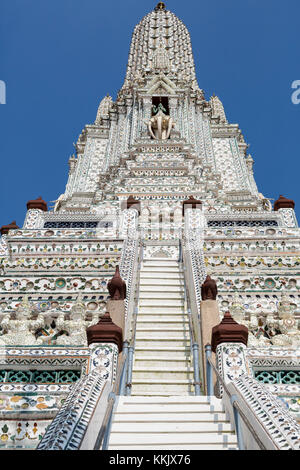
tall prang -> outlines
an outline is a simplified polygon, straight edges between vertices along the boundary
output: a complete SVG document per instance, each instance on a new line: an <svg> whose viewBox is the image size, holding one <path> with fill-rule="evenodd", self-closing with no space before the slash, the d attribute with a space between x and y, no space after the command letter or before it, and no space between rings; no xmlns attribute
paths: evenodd
<svg viewBox="0 0 300 470"><path fill-rule="evenodd" d="M65 193L60 200L58 212L65 213L75 210L99 212L105 201L110 201L113 206L118 207L120 202L132 194L144 203L144 214L155 206L161 211L169 210L171 214L180 208L180 202L192 192L204 202L204 207L211 212L250 211L264 212L272 207L269 201L259 194L253 177L251 156L246 156L247 146L238 125L228 123L221 100L215 95L207 102L197 82L189 32L182 22L162 5L144 17L134 30L131 43L125 80L115 102L108 94L100 103L95 123L84 128L76 144L77 155L70 158L70 174Z"/></svg>
<svg viewBox="0 0 300 470"><path fill-rule="evenodd" d="M41 197L28 201L26 217L22 229L15 222L1 227L0 328L0 390L2 407L0 448L77 449L166 449L170 448L223 449L299 449L300 392L299 269L300 232L294 210L294 201L281 195L274 203L258 192L253 173L253 161L238 125L229 123L221 100L214 94L208 101L197 82L190 36L186 26L160 1L136 26L133 33L124 83L115 100L108 94L101 101L93 124L85 125L76 144L76 153L69 158L69 175L64 194L59 195L51 211ZM193 415L189 421L177 416L189 408ZM219 378L213 380L210 360L215 364ZM205 413L207 424L197 421L199 413ZM136 414L125 419L134 408Z"/></svg>

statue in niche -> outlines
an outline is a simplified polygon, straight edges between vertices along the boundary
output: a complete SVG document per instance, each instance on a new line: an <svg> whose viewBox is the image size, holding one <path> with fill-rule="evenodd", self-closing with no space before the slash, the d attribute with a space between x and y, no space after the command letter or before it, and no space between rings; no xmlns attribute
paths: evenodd
<svg viewBox="0 0 300 470"><path fill-rule="evenodd" d="M159 105L154 108L158 109L157 113L147 122L149 132L152 138L156 140L165 140L169 139L171 132L175 125L174 121L170 116L165 114L162 110L162 108L164 109L163 105L160 102Z"/></svg>
<svg viewBox="0 0 300 470"><path fill-rule="evenodd" d="M86 329L91 326L97 324L99 320L99 312L94 313L91 321L85 321L86 312L86 308L84 303L82 300L82 296L83 295L79 294L74 305L72 307L69 320L65 320L65 314L61 313L58 317L56 322L56 326L58 331L63 331L64 334L60 335L56 340L56 344L61 345L86 346L87 342Z"/></svg>
<svg viewBox="0 0 300 470"><path fill-rule="evenodd" d="M5 315L4 316L1 322L1 326L3 333L0 339L0 346L9 345L31 345L42 344L41 340L37 339L35 334L37 330L43 328L45 325L45 320L43 314L38 314L36 319L31 318L35 311L34 307L30 303L27 295L26 295L14 313L15 315L15 319L10 313Z"/></svg>
<svg viewBox="0 0 300 470"><path fill-rule="evenodd" d="M165 115L167 112L167 110L166 109L161 102L157 105L158 106L154 105L152 107L153 115L155 115L160 111L162 111Z"/></svg>

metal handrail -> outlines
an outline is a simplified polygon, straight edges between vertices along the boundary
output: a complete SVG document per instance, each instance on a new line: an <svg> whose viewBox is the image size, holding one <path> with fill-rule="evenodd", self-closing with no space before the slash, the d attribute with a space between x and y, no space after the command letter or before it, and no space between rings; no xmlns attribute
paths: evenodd
<svg viewBox="0 0 300 470"><path fill-rule="evenodd" d="M259 437L238 403L236 395L230 393L224 380L222 376L216 367L211 358L207 353L211 351L211 345L205 345L206 355L206 359L212 368L218 379L220 381L225 392L229 398L233 409L237 437L240 450L245 450L244 443L240 421L239 417L241 417L245 424L248 428L256 441L258 445L261 450L266 450L265 446ZM208 378L211 374L207 374ZM212 384L209 386L212 387Z"/></svg>
<svg viewBox="0 0 300 470"><path fill-rule="evenodd" d="M125 371L125 367L127 356L127 351L123 352L119 361L116 377L112 390L108 395L107 406L103 420L94 446L94 450L107 449L108 439L110 428L114 405L116 400L116 396L118 393L120 388L122 377Z"/></svg>

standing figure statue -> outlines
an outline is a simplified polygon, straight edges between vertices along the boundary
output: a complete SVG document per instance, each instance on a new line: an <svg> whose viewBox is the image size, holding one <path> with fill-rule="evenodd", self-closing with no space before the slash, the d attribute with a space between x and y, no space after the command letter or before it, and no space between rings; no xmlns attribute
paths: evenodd
<svg viewBox="0 0 300 470"><path fill-rule="evenodd" d="M155 115L160 111L162 111L165 115L167 112L167 110L166 109L161 102L156 106L154 104L152 107L153 114Z"/></svg>

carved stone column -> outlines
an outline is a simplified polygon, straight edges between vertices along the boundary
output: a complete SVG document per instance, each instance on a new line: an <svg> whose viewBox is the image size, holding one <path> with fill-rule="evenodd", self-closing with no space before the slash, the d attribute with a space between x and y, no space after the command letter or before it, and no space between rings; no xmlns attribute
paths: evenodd
<svg viewBox="0 0 300 470"><path fill-rule="evenodd" d="M248 329L247 327L236 322L232 317L229 312L226 312L220 324L214 327L213 326L211 339L212 351L216 353L216 366L223 378L225 383L230 382L246 372L247 374L247 362L245 352L248 339ZM220 387L220 393L222 396L222 387Z"/></svg>
<svg viewBox="0 0 300 470"><path fill-rule="evenodd" d="M0 229L1 236L2 235L7 235L10 230L14 230L20 228L16 225L16 221L14 221L7 225L3 225Z"/></svg>
<svg viewBox="0 0 300 470"><path fill-rule="evenodd" d="M144 97L143 100L143 111L142 130L142 135L148 135L148 124L147 124L150 119L152 115L151 109L152 107L152 98L150 97Z"/></svg>
<svg viewBox="0 0 300 470"><path fill-rule="evenodd" d="M285 198L284 196L280 195L280 196L274 203L274 211L279 212L282 216L284 225L288 227L296 227L298 226L297 221L294 210L295 204L293 200Z"/></svg>
<svg viewBox="0 0 300 470"><path fill-rule="evenodd" d="M35 200L29 200L27 203L27 211L25 220L23 228L26 229L30 229L41 228L42 223L43 213L48 211L47 203L40 197Z"/></svg>

